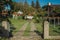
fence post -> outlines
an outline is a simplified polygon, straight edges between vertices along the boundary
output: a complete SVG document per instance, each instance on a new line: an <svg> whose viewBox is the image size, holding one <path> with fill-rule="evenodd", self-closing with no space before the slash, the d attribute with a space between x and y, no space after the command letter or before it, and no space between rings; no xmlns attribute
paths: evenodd
<svg viewBox="0 0 60 40"><path fill-rule="evenodd" d="M58 26L60 24L59 20L59 16L58 19Z"/></svg>
<svg viewBox="0 0 60 40"><path fill-rule="evenodd" d="M54 29L55 27L55 17L54 19Z"/></svg>

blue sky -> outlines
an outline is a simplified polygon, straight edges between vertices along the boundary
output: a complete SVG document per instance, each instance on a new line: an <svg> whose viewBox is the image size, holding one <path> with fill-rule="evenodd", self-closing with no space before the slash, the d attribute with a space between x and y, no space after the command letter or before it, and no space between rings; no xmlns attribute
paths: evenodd
<svg viewBox="0 0 60 40"><path fill-rule="evenodd" d="M54 5L60 5L60 0L39 0L40 5L41 7L48 4L48 2L50 2ZM18 2L24 2L24 0L13 0L11 1ZM29 4L30 6L32 1L32 0L27 0L27 1ZM6 7L5 6L6 11L7 9L10 10L10 6L8 4L8 8ZM37 0L33 0L34 2L35 4L36 1Z"/></svg>
<svg viewBox="0 0 60 40"><path fill-rule="evenodd" d="M40 6L43 6L48 4L48 2L51 2L53 5L58 4L56 5L60 4L60 0L39 0ZM24 0L14 0L12 1L19 2L23 1L24 3ZM27 0L27 1L30 5L32 0ZM34 0L32 1L36 2L36 0Z"/></svg>

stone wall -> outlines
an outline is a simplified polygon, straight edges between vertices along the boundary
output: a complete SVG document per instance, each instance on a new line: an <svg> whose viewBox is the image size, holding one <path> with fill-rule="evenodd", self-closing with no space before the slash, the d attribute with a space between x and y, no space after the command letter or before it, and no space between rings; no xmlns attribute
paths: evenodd
<svg viewBox="0 0 60 40"><path fill-rule="evenodd" d="M46 21L44 23L44 39L60 39L60 36L49 36L49 23L50 22Z"/></svg>

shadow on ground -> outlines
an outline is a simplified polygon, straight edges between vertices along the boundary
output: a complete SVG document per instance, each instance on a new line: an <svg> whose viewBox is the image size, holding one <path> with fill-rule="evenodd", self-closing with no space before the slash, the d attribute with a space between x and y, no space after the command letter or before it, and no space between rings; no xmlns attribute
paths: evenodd
<svg viewBox="0 0 60 40"><path fill-rule="evenodd" d="M35 33L39 35L37 36L41 36L43 39L43 33L40 32L36 30L33 32L37 32Z"/></svg>
<svg viewBox="0 0 60 40"><path fill-rule="evenodd" d="M13 37L13 36L12 32L16 29L13 25L10 20L7 20L9 24L10 30L9 34L9 38L12 37Z"/></svg>

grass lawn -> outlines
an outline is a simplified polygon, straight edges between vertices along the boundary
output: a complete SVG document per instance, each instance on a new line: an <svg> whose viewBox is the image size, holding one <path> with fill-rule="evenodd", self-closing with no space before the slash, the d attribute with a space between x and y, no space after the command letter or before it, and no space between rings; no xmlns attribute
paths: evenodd
<svg viewBox="0 0 60 40"><path fill-rule="evenodd" d="M49 30L50 34L49 32L49 35L54 36L59 36L60 34L60 26L59 25L55 25L55 28L53 24L51 24Z"/></svg>
<svg viewBox="0 0 60 40"><path fill-rule="evenodd" d="M42 23L35 23L37 31L41 33L43 33L43 28Z"/></svg>
<svg viewBox="0 0 60 40"><path fill-rule="evenodd" d="M21 19L8 19L10 20L12 25L13 25L14 28L16 28L13 32L13 34L19 31L22 26L25 25L23 24L27 22L28 21Z"/></svg>
<svg viewBox="0 0 60 40"><path fill-rule="evenodd" d="M43 20L40 16L40 20L39 18L40 22L38 23L36 23L34 22L37 30L38 32L43 33Z"/></svg>
<svg viewBox="0 0 60 40"><path fill-rule="evenodd" d="M30 28L30 24L29 22L26 28L26 30L25 30L23 35L25 36L29 36L31 27Z"/></svg>
<svg viewBox="0 0 60 40"><path fill-rule="evenodd" d="M0 37L0 40L8 40L8 38L4 38Z"/></svg>

